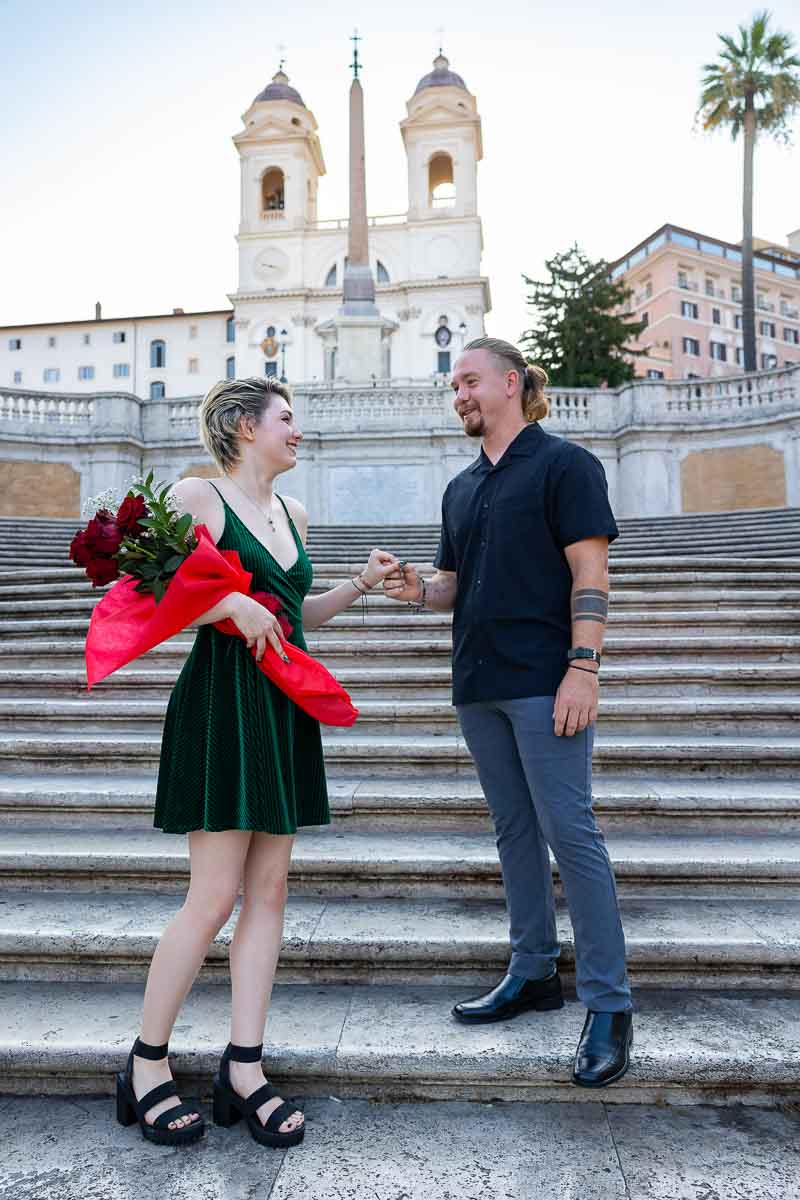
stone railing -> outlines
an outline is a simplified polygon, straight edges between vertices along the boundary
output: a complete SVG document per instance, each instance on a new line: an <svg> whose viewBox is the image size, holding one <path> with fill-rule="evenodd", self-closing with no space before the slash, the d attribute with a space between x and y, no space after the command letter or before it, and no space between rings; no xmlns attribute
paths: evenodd
<svg viewBox="0 0 800 1200"><path fill-rule="evenodd" d="M645 428L649 425L674 425L682 428L712 424L746 424L794 413L800 415L800 366L724 378L686 381L635 380L617 389L549 389L550 415L544 425L556 432L610 435L631 427Z"/></svg>
<svg viewBox="0 0 800 1200"><path fill-rule="evenodd" d="M306 431L339 432L384 428L388 429L425 427L444 428L458 426L452 405L452 394L449 388L421 385L385 385L376 387L356 388L295 389L296 405Z"/></svg>
<svg viewBox="0 0 800 1200"><path fill-rule="evenodd" d="M725 378L674 382L637 379L617 389L549 389L550 413L544 428L573 437L612 437L624 430L668 427L682 429L752 424L800 414L800 366ZM31 435L37 428L53 434L78 430L90 436L127 436L150 445L197 441L198 396L146 401L125 393L66 394L0 388L0 437L13 437L15 433ZM308 384L295 384L295 411L305 433L357 433L364 430L433 429L447 431L460 427L453 411L451 388L426 382L378 380L375 387Z"/></svg>
<svg viewBox="0 0 800 1200"><path fill-rule="evenodd" d="M330 219L323 219L308 223L308 227L316 231L325 230L347 230L349 226L349 218ZM408 213L401 214L384 214L368 217L368 225L374 228L386 225L404 224L407 220Z"/></svg>
<svg viewBox="0 0 800 1200"><path fill-rule="evenodd" d="M45 426L91 427L94 415L94 395L51 393L26 390L0 388L0 427L7 424Z"/></svg>

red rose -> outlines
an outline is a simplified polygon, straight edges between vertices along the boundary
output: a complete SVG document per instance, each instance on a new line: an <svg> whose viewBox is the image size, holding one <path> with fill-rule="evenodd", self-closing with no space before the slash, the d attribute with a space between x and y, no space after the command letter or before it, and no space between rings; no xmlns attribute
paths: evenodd
<svg viewBox="0 0 800 1200"><path fill-rule="evenodd" d="M252 596L277 618L286 639L288 639L293 631L293 627L288 620L282 603L278 597L273 594L257 592Z"/></svg>
<svg viewBox="0 0 800 1200"><path fill-rule="evenodd" d="M86 527L86 544L93 557L97 555L104 556L115 554L121 544L123 535L115 519L109 511L101 508Z"/></svg>
<svg viewBox="0 0 800 1200"><path fill-rule="evenodd" d="M69 555L71 559L78 567L85 568L90 560L91 556L90 550L87 544L86 530L80 530L75 535L70 545L69 551Z"/></svg>
<svg viewBox="0 0 800 1200"><path fill-rule="evenodd" d="M94 587L103 586L119 578L119 566L116 559L108 556L96 555L87 563L86 574L91 580Z"/></svg>
<svg viewBox="0 0 800 1200"><path fill-rule="evenodd" d="M117 524L124 535L132 535L142 532L143 528L139 523L140 519L150 515L144 500L141 495L127 495L118 509L116 520Z"/></svg>

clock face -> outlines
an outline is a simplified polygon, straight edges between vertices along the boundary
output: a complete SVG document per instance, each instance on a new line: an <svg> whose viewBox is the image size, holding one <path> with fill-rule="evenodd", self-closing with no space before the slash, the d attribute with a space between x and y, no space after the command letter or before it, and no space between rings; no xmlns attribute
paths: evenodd
<svg viewBox="0 0 800 1200"><path fill-rule="evenodd" d="M277 247L268 247L260 252L257 256L254 263L255 274L273 287L276 281L282 280L288 272L289 262L287 255Z"/></svg>

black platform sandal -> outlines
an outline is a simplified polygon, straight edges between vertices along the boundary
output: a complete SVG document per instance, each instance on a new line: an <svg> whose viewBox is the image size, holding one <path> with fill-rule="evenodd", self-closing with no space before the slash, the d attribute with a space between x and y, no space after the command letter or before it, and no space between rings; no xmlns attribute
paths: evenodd
<svg viewBox="0 0 800 1200"><path fill-rule="evenodd" d="M138 1101L135 1095L132 1076L134 1055L151 1060L160 1060L167 1056L168 1044L153 1047L137 1038L130 1052L125 1070L116 1074L116 1085L117 1121L126 1127L138 1121L143 1137L155 1143L165 1145L180 1145L194 1142L204 1134L205 1125L202 1117L188 1125L174 1129L169 1128L170 1122L197 1111L197 1107L184 1103L180 1103L160 1114L151 1125L145 1121L145 1114L157 1103L178 1094L174 1081L170 1080L153 1088Z"/></svg>
<svg viewBox="0 0 800 1200"><path fill-rule="evenodd" d="M267 1101L280 1095L268 1082L258 1088L245 1099L235 1092L231 1084L229 1066L230 1061L245 1062L261 1062L263 1045L248 1047L239 1046L229 1043L222 1056L219 1071L213 1082L213 1121L218 1125L228 1128L244 1116L252 1137L261 1144L277 1148L285 1148L299 1144L304 1138L305 1124L291 1131L279 1132L279 1126L298 1110L298 1106L285 1101L274 1110L263 1125L256 1110Z"/></svg>

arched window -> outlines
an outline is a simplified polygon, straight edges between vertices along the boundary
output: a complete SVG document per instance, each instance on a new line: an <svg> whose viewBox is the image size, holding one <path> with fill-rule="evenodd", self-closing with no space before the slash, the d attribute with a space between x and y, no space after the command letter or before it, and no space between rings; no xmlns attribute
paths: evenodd
<svg viewBox="0 0 800 1200"><path fill-rule="evenodd" d="M150 367L158 369L166 367L166 348L164 340L155 340L151 342L150 351Z"/></svg>
<svg viewBox="0 0 800 1200"><path fill-rule="evenodd" d="M262 212L281 212L284 208L284 174L280 168L274 167L266 171L262 178Z"/></svg>
<svg viewBox="0 0 800 1200"><path fill-rule="evenodd" d="M376 279L377 283L390 283L390 278L389 274L383 263L379 260L376 261Z"/></svg>
<svg viewBox="0 0 800 1200"><path fill-rule="evenodd" d="M232 315L226 319L226 325L225 329L226 333L226 342L231 343L235 342L235 331L234 318Z"/></svg>
<svg viewBox="0 0 800 1200"><path fill-rule="evenodd" d="M327 287L336 287L337 285L338 271L337 264L334 264L327 273L324 286Z"/></svg>
<svg viewBox="0 0 800 1200"><path fill-rule="evenodd" d="M155 381L150 383L150 400L157 400L165 398L165 384L161 381Z"/></svg>
<svg viewBox="0 0 800 1200"><path fill-rule="evenodd" d="M451 157L445 153L436 153L429 162L429 202L432 208L454 208L456 196L454 181L453 163Z"/></svg>
<svg viewBox="0 0 800 1200"><path fill-rule="evenodd" d="M226 359L226 377L229 381L235 379L235 356L231 356Z"/></svg>

